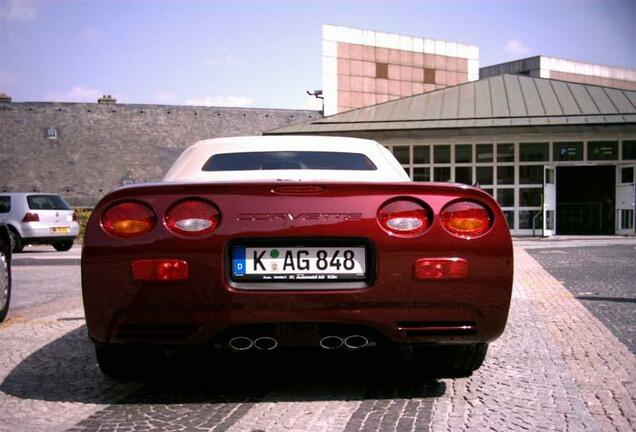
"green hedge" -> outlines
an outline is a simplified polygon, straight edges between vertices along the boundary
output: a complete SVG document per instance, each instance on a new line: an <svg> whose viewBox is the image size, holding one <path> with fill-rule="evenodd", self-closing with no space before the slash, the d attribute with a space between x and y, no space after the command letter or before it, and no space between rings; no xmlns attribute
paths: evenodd
<svg viewBox="0 0 636 432"><path fill-rule="evenodd" d="M90 208L83 207L81 208L75 208L78 214L78 220L80 227L80 231L76 241L80 243L83 243L85 229L93 209L94 208Z"/></svg>

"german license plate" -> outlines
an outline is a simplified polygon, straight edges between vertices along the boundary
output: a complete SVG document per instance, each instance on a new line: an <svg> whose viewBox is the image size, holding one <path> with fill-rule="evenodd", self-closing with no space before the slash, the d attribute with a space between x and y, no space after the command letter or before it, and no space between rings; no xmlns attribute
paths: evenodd
<svg viewBox="0 0 636 432"><path fill-rule="evenodd" d="M309 282L313 281L320 282L351 280L364 280L366 272L366 251L364 247L253 247L235 246L232 250L232 279L238 281L270 281L275 282L288 281Z"/></svg>
<svg viewBox="0 0 636 432"><path fill-rule="evenodd" d="M52 227L51 230L52 233L56 233L57 234L62 233L66 234L70 233L70 227L66 226L61 226L63 227Z"/></svg>

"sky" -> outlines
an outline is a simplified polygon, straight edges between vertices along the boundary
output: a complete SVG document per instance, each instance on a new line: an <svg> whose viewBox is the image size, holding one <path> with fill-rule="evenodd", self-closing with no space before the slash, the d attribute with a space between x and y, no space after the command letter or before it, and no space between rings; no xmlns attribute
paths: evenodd
<svg viewBox="0 0 636 432"><path fill-rule="evenodd" d="M539 54L636 69L636 0L418 0L281 1L233 0L0 0L0 90L17 101L95 102L102 94L111 94L122 103L162 104L320 109L318 101L306 95L305 90L322 89L322 24L332 24L477 45L480 50L480 67Z"/></svg>

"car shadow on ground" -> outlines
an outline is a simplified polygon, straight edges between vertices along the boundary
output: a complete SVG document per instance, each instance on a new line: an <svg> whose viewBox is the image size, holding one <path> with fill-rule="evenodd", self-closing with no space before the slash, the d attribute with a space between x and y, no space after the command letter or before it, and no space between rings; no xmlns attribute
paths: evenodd
<svg viewBox="0 0 636 432"><path fill-rule="evenodd" d="M41 348L16 365L0 386L2 392L19 398L50 401L93 403L194 403L198 402L219 403L243 402L253 400L299 401L376 399L401 397L408 398L440 397L446 390L443 382L428 377L407 354L364 352L339 353L309 350L242 355L232 355L204 350L172 351L169 355L149 363L146 374L138 381L121 381L105 377L98 368L92 344L86 336L86 328L82 326Z"/></svg>

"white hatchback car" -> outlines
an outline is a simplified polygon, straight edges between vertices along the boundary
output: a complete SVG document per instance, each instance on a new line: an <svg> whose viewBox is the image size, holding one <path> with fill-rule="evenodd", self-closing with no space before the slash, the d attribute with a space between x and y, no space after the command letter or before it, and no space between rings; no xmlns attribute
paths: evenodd
<svg viewBox="0 0 636 432"><path fill-rule="evenodd" d="M79 235L79 226L77 214L61 196L52 194L38 193L0 193L0 222L6 223L11 233L11 241L14 252L20 252L26 244L51 244L57 251L65 251L71 249L74 239Z"/></svg>

